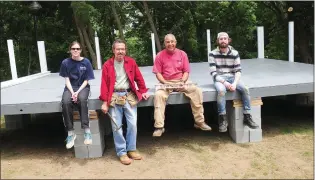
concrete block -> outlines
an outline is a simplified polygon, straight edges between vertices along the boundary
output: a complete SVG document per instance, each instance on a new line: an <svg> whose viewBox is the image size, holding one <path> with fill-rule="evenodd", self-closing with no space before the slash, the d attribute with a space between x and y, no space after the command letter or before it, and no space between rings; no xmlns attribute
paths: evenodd
<svg viewBox="0 0 315 180"><path fill-rule="evenodd" d="M75 152L75 157L78 158L91 158L102 157L104 152L105 147L105 143L104 138L102 135L101 141L99 145L94 144L94 141L92 145L84 145L84 144L79 146L75 146L74 148Z"/></svg>
<svg viewBox="0 0 315 180"><path fill-rule="evenodd" d="M254 122L258 124L261 129L261 106L252 106L251 110L251 114Z"/></svg>
<svg viewBox="0 0 315 180"><path fill-rule="evenodd" d="M90 120L89 123L90 129L92 134L93 133L99 133L100 131L104 131L103 129L105 128L100 128L100 121L98 120ZM84 134L84 129L81 128L81 121L74 121L74 125L75 133L78 134Z"/></svg>
<svg viewBox="0 0 315 180"><path fill-rule="evenodd" d="M77 146L79 147L74 147L75 155L76 158L87 158L89 157L89 153L88 146Z"/></svg>
<svg viewBox="0 0 315 180"><path fill-rule="evenodd" d="M231 128L229 129L229 133L231 137L234 141L236 143L248 143L249 141L249 129L250 128L246 127L243 129L236 130Z"/></svg>
<svg viewBox="0 0 315 180"><path fill-rule="evenodd" d="M242 110L239 109L241 108L230 108L232 109L228 109L227 115L228 115L229 122L229 126L230 126L234 129L243 129L244 127L243 119Z"/></svg>
<svg viewBox="0 0 315 180"><path fill-rule="evenodd" d="M89 158L93 158L102 157L104 152L105 147L104 143L103 145L92 145L88 146L89 152Z"/></svg>
<svg viewBox="0 0 315 180"><path fill-rule="evenodd" d="M92 145L101 145L102 141L104 141L104 133L95 133L97 134L92 134ZM75 147L82 146L87 146L84 143L84 134L76 134L75 144L74 145Z"/></svg>
<svg viewBox="0 0 315 180"><path fill-rule="evenodd" d="M249 141L252 142L258 142L262 141L262 129L249 129Z"/></svg>

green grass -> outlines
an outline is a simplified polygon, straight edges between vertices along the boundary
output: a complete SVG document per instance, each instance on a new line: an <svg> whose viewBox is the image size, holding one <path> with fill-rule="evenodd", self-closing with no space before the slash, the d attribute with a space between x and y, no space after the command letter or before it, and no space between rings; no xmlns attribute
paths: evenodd
<svg viewBox="0 0 315 180"><path fill-rule="evenodd" d="M4 128L5 128L5 120L4 116L1 116L1 129Z"/></svg>
<svg viewBox="0 0 315 180"><path fill-rule="evenodd" d="M301 125L297 125L293 126L295 125L285 127L281 127L280 129L283 134L313 134L314 129L313 125L308 125L305 124Z"/></svg>

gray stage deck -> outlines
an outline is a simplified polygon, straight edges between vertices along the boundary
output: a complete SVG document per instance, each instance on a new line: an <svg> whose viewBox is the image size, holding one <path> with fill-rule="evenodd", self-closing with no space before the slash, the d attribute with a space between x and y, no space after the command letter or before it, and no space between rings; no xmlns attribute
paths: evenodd
<svg viewBox="0 0 315 180"><path fill-rule="evenodd" d="M245 59L240 61L242 62L242 79L250 89L251 97L262 97L295 94L314 92L313 65L270 59ZM3 89L1 89L1 115L25 114L40 113L61 112L60 102L64 86L64 79L56 73L44 77ZM216 91L213 85L212 79L209 73L209 67L207 62L202 63L191 63L191 71L190 80L197 83L201 87L203 91L204 102L216 101ZM91 89L91 94L89 102L89 109L100 109L101 103L98 99L100 88L101 70L95 70L95 80L90 81ZM154 95L154 86L157 82L155 76L152 72L152 65L145 67L140 67L150 94ZM175 93L170 95L168 100L168 104L180 104L189 102L181 93ZM149 100L140 102L138 107L145 106L153 106L153 96L151 96ZM239 99L239 93L227 93L227 99Z"/></svg>

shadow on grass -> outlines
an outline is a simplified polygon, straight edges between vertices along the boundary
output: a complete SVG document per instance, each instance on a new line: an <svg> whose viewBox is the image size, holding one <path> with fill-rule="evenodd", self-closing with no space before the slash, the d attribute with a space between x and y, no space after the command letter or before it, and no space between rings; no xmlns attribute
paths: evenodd
<svg viewBox="0 0 315 180"><path fill-rule="evenodd" d="M220 145L230 143L234 143L228 133L219 133L217 126L216 103L204 103L206 122L214 129L210 132L193 129L193 118L189 104L173 106L167 106L165 125L166 131L161 137L157 138L152 137L152 133L154 129L153 111L153 107L143 107L138 109L138 137L137 146L140 151L147 155L154 155L159 149L167 147L175 148L188 149L197 152L203 151L203 146L210 146L211 150L216 151L220 151ZM77 159L74 155L74 149L67 150L65 147L66 132L64 130L61 113L55 113L37 117L26 129L20 130L8 131L4 129L1 130L1 154L2 160L27 159L41 159L46 158L59 163L63 166L68 166L74 162L83 165L94 159ZM262 108L262 124L263 136L271 137L284 134L298 133L299 134L313 134L314 123L313 116L314 111L313 107L309 108L297 106L289 105L281 100L265 99ZM106 145L104 154L101 158L105 160L117 160L114 144L112 136L105 136L105 143ZM251 144L238 144L243 148L248 148Z"/></svg>

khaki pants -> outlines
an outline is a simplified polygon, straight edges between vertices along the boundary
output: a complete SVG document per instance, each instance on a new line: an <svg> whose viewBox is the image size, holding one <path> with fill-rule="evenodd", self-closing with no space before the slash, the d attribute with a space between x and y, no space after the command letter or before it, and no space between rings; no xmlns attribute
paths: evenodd
<svg viewBox="0 0 315 180"><path fill-rule="evenodd" d="M195 122L199 124L200 123L204 122L204 117L203 98L201 89L194 85L192 85L188 87L180 91L180 92L184 93L184 95L190 99L190 103ZM170 94L174 90L160 90L162 89L155 91L154 104L154 116L155 122L154 127L156 128L160 128L164 127L165 113L166 102ZM173 80L167 82L171 83L175 83L180 81L177 80ZM190 83L192 82L188 81L185 83Z"/></svg>

